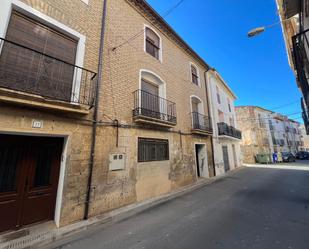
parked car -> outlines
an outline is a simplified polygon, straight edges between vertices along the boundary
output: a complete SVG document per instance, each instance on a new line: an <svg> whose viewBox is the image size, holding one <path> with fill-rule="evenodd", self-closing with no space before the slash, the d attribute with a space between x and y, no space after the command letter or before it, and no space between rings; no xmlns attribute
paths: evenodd
<svg viewBox="0 0 309 249"><path fill-rule="evenodd" d="M296 153L296 158L302 160L308 160L309 158L309 152L305 151L300 151Z"/></svg>
<svg viewBox="0 0 309 249"><path fill-rule="evenodd" d="M282 152L282 156L283 162L294 162L296 161L296 157L292 154L294 153L288 152Z"/></svg>

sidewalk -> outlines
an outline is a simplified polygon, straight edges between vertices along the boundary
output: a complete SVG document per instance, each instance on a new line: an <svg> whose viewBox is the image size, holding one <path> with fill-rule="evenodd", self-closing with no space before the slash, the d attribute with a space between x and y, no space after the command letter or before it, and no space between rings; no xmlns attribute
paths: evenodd
<svg viewBox="0 0 309 249"><path fill-rule="evenodd" d="M302 163L296 163L298 162L292 163L286 163L268 164L244 164L242 165L246 167L259 168L270 168L277 169L292 170L296 170L309 171L309 161L305 161Z"/></svg>
<svg viewBox="0 0 309 249"><path fill-rule="evenodd" d="M244 167L240 167L223 175L208 179L201 179L191 185L181 188L176 191L171 192L162 196L153 198L126 206L101 215L60 228L56 228L53 222L38 225L31 228L27 228L0 235L0 249L12 249L35 248L42 248L50 243L68 238L70 236L89 229L99 225L110 225L130 217L155 206L203 187L229 175L233 174L236 171Z"/></svg>

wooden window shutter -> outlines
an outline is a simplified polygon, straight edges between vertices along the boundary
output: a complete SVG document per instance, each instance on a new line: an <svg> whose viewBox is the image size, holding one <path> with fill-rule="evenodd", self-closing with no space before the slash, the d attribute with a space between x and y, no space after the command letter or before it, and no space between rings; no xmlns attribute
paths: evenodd
<svg viewBox="0 0 309 249"><path fill-rule="evenodd" d="M4 44L0 59L0 86L11 88L17 90L31 93L54 99L70 102L72 95L73 84L77 46L77 41L43 24L21 14L13 10L6 35L6 39L26 47L26 48L6 42Z"/></svg>

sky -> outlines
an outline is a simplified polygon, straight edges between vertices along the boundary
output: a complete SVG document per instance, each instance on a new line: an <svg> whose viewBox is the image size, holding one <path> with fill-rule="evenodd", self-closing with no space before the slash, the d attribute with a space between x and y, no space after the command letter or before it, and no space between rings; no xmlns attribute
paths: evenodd
<svg viewBox="0 0 309 249"><path fill-rule="evenodd" d="M235 105L254 105L285 114L295 114L288 117L302 123L301 114L300 99L301 95L296 83L295 77L288 63L286 50L280 24L268 29L263 33L253 38L247 38L247 32L253 28L269 25L279 21L275 0L184 0L181 5L174 9L165 19L182 38L212 67L218 71L234 92L238 98ZM161 16L177 4L180 0L146 0Z"/></svg>

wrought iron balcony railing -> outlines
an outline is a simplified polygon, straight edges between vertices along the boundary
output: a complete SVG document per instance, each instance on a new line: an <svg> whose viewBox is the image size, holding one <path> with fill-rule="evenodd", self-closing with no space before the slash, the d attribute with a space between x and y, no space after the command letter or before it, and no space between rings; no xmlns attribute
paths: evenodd
<svg viewBox="0 0 309 249"><path fill-rule="evenodd" d="M308 80L309 74L309 29L306 30L296 35L292 38L293 44L293 57L294 61L295 69L297 72L297 77L298 83L302 91L306 104L309 106L309 82Z"/></svg>
<svg viewBox="0 0 309 249"><path fill-rule="evenodd" d="M238 139L242 139L242 135L241 131L232 126L230 126L227 124L223 122L219 123L218 124L218 129L219 135L223 135L233 137Z"/></svg>
<svg viewBox="0 0 309 249"><path fill-rule="evenodd" d="M47 99L90 106L94 105L95 92L96 86L96 73L75 65L56 58L52 56L2 38L0 38L0 88L8 89L39 96Z"/></svg>
<svg viewBox="0 0 309 249"><path fill-rule="evenodd" d="M213 133L212 122L210 117L204 115L197 112L192 112L192 126L193 130L204 131L204 132Z"/></svg>
<svg viewBox="0 0 309 249"><path fill-rule="evenodd" d="M306 105L303 100L304 99L301 99L302 115L304 123L306 130L307 135L309 135L309 110L307 106L306 108Z"/></svg>
<svg viewBox="0 0 309 249"><path fill-rule="evenodd" d="M168 100L142 90L137 90L133 93L134 97L134 102L133 117L144 120L150 120L158 122L165 123L172 125L176 125L177 121L176 110L176 104Z"/></svg>

